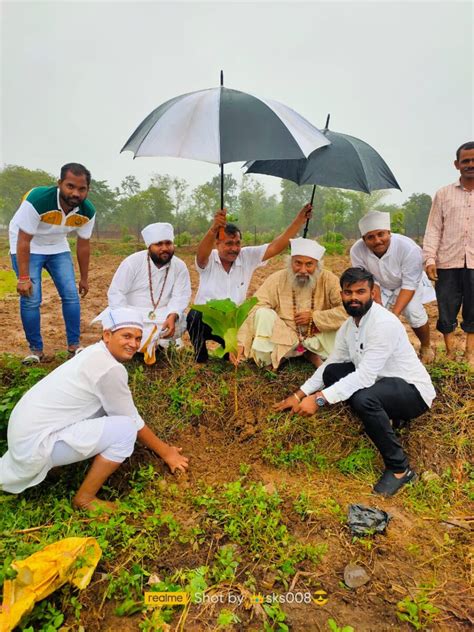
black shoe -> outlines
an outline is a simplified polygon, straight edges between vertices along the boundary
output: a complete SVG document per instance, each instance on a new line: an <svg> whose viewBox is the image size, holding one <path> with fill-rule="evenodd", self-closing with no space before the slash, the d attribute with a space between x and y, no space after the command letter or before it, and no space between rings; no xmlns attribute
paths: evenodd
<svg viewBox="0 0 474 632"><path fill-rule="evenodd" d="M395 419L391 421L394 431L398 432L407 426L409 422L409 420L403 420Z"/></svg>
<svg viewBox="0 0 474 632"><path fill-rule="evenodd" d="M392 471L386 469L379 480L375 485L373 489L374 492L385 496L394 496L400 489L404 485L417 479L416 473L409 468L403 477L397 478Z"/></svg>
<svg viewBox="0 0 474 632"><path fill-rule="evenodd" d="M208 352L206 348L204 348L195 356L195 360L197 363L204 364L208 362Z"/></svg>

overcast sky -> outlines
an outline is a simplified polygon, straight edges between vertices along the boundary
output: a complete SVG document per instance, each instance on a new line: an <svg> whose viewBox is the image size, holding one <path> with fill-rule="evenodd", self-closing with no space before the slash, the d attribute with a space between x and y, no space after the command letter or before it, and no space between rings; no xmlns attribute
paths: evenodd
<svg viewBox="0 0 474 632"><path fill-rule="evenodd" d="M71 160L84 163L96 178L117 187L124 176L132 173L145 185L151 173L167 173L185 178L194 187L218 173L218 166L189 160L161 158L132 158L132 153L118 153L124 142L149 112L173 96L218 85L220 68L224 69L226 86L284 102L319 127L323 127L327 113L331 112L331 129L357 136L374 146L390 165L404 192L391 194L387 201L400 203L415 191L432 195L437 188L455 180L454 151L461 143L473 139L473 4L469 2L233 2L192 2L2 2L1 119L0 162L58 173L60 165ZM269 192L279 191L279 180L259 175ZM240 177L240 165L233 164L225 169Z"/></svg>

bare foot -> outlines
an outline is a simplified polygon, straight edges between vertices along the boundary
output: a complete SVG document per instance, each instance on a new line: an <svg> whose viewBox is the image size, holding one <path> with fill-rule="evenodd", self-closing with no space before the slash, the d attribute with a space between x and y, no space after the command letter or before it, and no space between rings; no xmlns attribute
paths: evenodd
<svg viewBox="0 0 474 632"><path fill-rule="evenodd" d="M430 364L434 361L435 357L435 354L433 350L430 346L421 346L420 351L420 358L422 363L425 364Z"/></svg>
<svg viewBox="0 0 474 632"><path fill-rule="evenodd" d="M97 512L112 513L118 510L118 507L116 503L108 501L104 501L96 497L92 497L80 496L77 495L73 498L72 503L73 507L77 509L82 509L87 511L96 513Z"/></svg>
<svg viewBox="0 0 474 632"><path fill-rule="evenodd" d="M312 352L308 351L307 350L304 354L304 356L317 368L319 368L323 363L323 361L320 356Z"/></svg>
<svg viewBox="0 0 474 632"><path fill-rule="evenodd" d="M455 349L449 349L451 350L446 350L446 356L448 360L456 361L456 353Z"/></svg>
<svg viewBox="0 0 474 632"><path fill-rule="evenodd" d="M474 369L474 353L470 352L465 352L463 356L464 361L472 368Z"/></svg>

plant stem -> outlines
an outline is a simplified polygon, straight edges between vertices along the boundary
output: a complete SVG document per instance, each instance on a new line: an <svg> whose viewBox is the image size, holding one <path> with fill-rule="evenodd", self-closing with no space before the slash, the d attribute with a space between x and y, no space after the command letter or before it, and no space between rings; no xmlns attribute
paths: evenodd
<svg viewBox="0 0 474 632"><path fill-rule="evenodd" d="M238 365L234 365L234 407L235 417L237 417L238 411L238 400L237 393L238 393L237 389L238 383L238 372L237 374L238 369Z"/></svg>

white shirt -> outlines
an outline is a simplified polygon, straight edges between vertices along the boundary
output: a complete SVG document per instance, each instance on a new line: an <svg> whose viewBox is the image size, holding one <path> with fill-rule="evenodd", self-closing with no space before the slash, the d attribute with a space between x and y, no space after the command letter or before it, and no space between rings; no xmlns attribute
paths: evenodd
<svg viewBox="0 0 474 632"><path fill-rule="evenodd" d="M216 249L212 250L206 267L201 269L195 261L195 266L200 276L199 286L194 303L203 304L212 299L222 299L229 298L238 305L244 302L253 273L258 267L265 266L267 262L262 260L268 247L268 243L260 246L243 247L228 272L224 269Z"/></svg>
<svg viewBox="0 0 474 632"><path fill-rule="evenodd" d="M392 233L389 247L382 257L377 257L365 244L363 239L359 239L352 247L350 251L351 262L354 267L362 267L372 273L378 285L389 290L401 289L416 290L421 283L423 271L423 257L421 248L411 239L403 235Z"/></svg>
<svg viewBox="0 0 474 632"><path fill-rule="evenodd" d="M12 411L8 426L8 451L0 460L0 488L16 493L44 479L45 473L51 466L50 457L56 440L55 433L83 420L104 416L127 416L134 420L139 431L145 425L135 406L128 384L128 375L125 367L116 360L102 341L87 348L75 357L61 365L32 387L20 400ZM89 455L101 437L103 426L98 424L96 431L83 436L79 444L75 433L73 448L84 455ZM67 433L63 433L61 439L68 443ZM29 482L24 481L29 475Z"/></svg>
<svg viewBox="0 0 474 632"><path fill-rule="evenodd" d="M110 307L131 307L141 312L145 321L150 321L148 315L152 310L155 314L154 322L162 323L170 313L177 313L180 318L189 304L191 292L190 276L185 263L180 259L174 256L168 264L159 268L150 260L151 275L154 301L157 301L163 287L163 293L158 306L154 310L150 294L147 256L148 251L144 250L133 254L122 261L115 273L108 291L108 303ZM163 285L168 268L169 270L164 288Z"/></svg>
<svg viewBox="0 0 474 632"><path fill-rule="evenodd" d="M44 220L48 213L41 215L29 201L25 199L21 204L9 224L9 241L11 254L16 254L18 235L20 229L29 235L33 235L30 245L30 254L55 254L70 251L70 247L67 238L68 234L75 231L78 237L87 240L91 238L95 222L95 216L88 220L83 216L77 213L80 207L76 207L67 214L63 210L60 203L58 188L57 193L57 208L48 212L56 214L56 218L49 221Z"/></svg>
<svg viewBox="0 0 474 632"><path fill-rule="evenodd" d="M322 389L324 385L322 377L327 364L351 362L355 365L355 371L321 392L330 404L346 400L358 390L371 387L378 379L386 377L398 377L415 386L423 399L429 407L436 395L429 374L418 358L414 349L409 340L404 327L398 318L380 305L373 303L370 309L361 319L358 327L351 316L337 332L334 350L320 367L300 388L307 396Z"/></svg>

